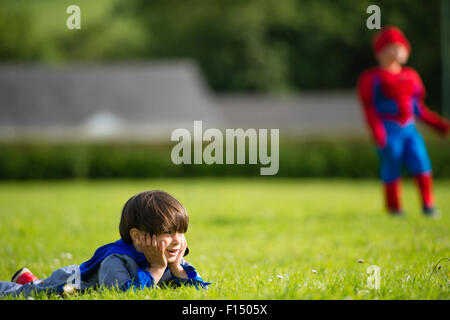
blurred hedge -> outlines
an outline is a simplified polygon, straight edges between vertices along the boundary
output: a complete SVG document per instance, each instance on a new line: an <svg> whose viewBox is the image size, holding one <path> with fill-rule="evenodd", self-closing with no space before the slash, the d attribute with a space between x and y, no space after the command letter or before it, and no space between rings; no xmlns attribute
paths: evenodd
<svg viewBox="0 0 450 320"><path fill-rule="evenodd" d="M170 156L173 145L134 143L99 143L53 144L22 142L24 143L0 143L0 179L22 179L123 178L173 177L206 176L259 176L260 164L252 165L176 165L172 163ZM336 177L359 178L376 178L378 174L378 160L372 144L363 139L310 139L301 141L285 140L280 142L280 162L277 177ZM443 140L431 140L427 144L433 165L434 175L438 178L450 178L450 142Z"/></svg>

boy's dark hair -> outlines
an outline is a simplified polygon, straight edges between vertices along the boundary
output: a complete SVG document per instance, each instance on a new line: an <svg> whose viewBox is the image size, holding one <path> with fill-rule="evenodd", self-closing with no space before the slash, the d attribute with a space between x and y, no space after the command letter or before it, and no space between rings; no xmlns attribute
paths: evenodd
<svg viewBox="0 0 450 320"><path fill-rule="evenodd" d="M130 229L136 228L145 232L150 233L150 235L176 231L184 234L188 229L189 219L187 212L181 203L169 194L163 191L157 190L152 190L139 193L128 200L123 207L119 229L122 240L126 243L132 244L132 239L130 235Z"/></svg>

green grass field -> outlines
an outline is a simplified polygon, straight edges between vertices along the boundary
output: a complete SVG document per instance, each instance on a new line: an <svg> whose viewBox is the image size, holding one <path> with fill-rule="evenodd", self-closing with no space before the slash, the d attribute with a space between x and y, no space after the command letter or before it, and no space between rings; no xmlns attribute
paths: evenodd
<svg viewBox="0 0 450 320"><path fill-rule="evenodd" d="M373 180L308 180L256 179L188 179L52 182L0 182L0 280L8 280L19 267L28 266L40 279L49 276L54 269L71 264L79 264L91 257L96 247L119 239L118 226L122 206L129 197L143 190L162 189L174 195L187 207L192 222L186 235L191 253L187 258L197 269L204 279L213 283L208 291L187 287L176 289L130 291L125 293L109 290L68 297L74 299L449 299L449 262L444 262L433 272L433 268L440 259L450 256L449 245L450 180L435 181L436 201L442 212L442 219L434 220L422 216L416 186L408 179L404 185L405 218L388 217L383 210L380 182ZM378 290L369 288L367 268L372 265L380 266L380 286ZM43 295L36 298L55 299L60 297Z"/></svg>

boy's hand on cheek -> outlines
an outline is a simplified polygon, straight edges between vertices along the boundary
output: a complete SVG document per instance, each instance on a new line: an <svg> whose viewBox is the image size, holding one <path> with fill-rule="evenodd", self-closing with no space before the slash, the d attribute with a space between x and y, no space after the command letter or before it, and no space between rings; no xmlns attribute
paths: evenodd
<svg viewBox="0 0 450 320"><path fill-rule="evenodd" d="M171 271L171 273L175 276L179 278L188 278L187 274L186 273L181 265L181 261L183 257L187 247L187 242L185 238L183 236L183 241L181 245L181 247L178 254L176 258L173 262L169 263L168 266Z"/></svg>
<svg viewBox="0 0 450 320"><path fill-rule="evenodd" d="M165 254L166 245L164 241L157 242L156 235L150 236L150 234L146 234L140 238L139 242L139 246L145 256L147 260L150 265L148 272L152 274L155 284L157 284L161 278L167 266L167 260Z"/></svg>
<svg viewBox="0 0 450 320"><path fill-rule="evenodd" d="M151 267L152 268L160 268L165 269L167 266L167 260L165 254L166 245L164 241L157 242L156 235L150 236L150 234L146 234L145 236L141 236L141 247L142 251Z"/></svg>

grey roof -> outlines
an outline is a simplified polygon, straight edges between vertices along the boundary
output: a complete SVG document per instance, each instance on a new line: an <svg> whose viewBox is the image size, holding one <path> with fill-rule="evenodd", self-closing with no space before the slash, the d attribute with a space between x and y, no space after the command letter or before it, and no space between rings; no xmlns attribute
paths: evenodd
<svg viewBox="0 0 450 320"><path fill-rule="evenodd" d="M109 126L122 134L120 127L128 133L134 129L140 133L172 130L178 127L192 126L193 120L204 120L216 126L223 125L223 117L211 98L208 90L195 64L190 61L161 62L100 65L40 66L32 65L0 65L0 128L9 128L9 132L40 130L55 132L60 128L62 132L77 128L84 128L84 133L101 126L105 129Z"/></svg>
<svg viewBox="0 0 450 320"><path fill-rule="evenodd" d="M197 65L189 59L140 63L100 64L74 64L62 66L20 65L0 65L0 138L34 137L39 136L54 139L72 139L116 137L128 139L170 138L170 132L177 128L186 128L192 131L194 120L203 120L203 128L278 128L282 132L302 134L307 133L366 132L360 106L354 91L318 92L301 92L295 95L279 96L260 94L212 94L205 83Z"/></svg>
<svg viewBox="0 0 450 320"><path fill-rule="evenodd" d="M355 92L351 91L308 91L297 94L284 96L239 94L216 96L216 104L222 108L227 120L235 126L240 127L279 128L286 132L294 134L317 133L360 133L366 131L364 120L361 108Z"/></svg>

